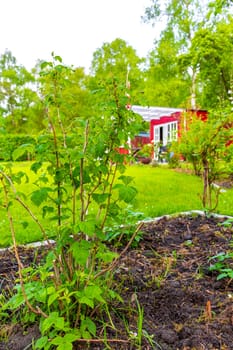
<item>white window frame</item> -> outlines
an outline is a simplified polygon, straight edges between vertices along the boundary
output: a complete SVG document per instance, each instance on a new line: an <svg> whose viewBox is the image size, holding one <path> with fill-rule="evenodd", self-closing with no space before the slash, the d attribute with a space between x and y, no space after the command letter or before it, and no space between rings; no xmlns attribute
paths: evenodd
<svg viewBox="0 0 233 350"><path fill-rule="evenodd" d="M176 121L172 122L167 124L167 142L177 141L178 135L178 122Z"/></svg>
<svg viewBox="0 0 233 350"><path fill-rule="evenodd" d="M160 126L154 126L154 141L155 145L157 143L159 143L160 139Z"/></svg>

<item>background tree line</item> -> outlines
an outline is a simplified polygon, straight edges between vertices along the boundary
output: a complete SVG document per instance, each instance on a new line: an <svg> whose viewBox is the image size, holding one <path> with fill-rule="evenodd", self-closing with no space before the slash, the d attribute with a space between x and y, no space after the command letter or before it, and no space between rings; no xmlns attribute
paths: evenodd
<svg viewBox="0 0 233 350"><path fill-rule="evenodd" d="M232 0L203 1L191 0L171 0L167 1L151 0L151 5L145 11L143 20L155 26L161 20L166 23L158 41L154 41L154 46L145 58L138 57L135 49L122 39L118 38L110 43L105 43L93 53L93 58L90 73L86 74L83 67L74 67L70 70L62 71L63 88L59 95L60 110L66 117L66 122L71 125L75 117L97 116L101 115L102 102L106 97L106 92L115 84L125 95L125 103L160 106L206 109L216 109L228 106L232 103L233 93L233 23L232 12L233 4ZM0 116L2 132L11 133L35 134L44 129L44 122L46 114L43 101L49 97L51 85L45 73L41 74L41 61L30 71L18 63L11 51L7 50L0 57Z"/></svg>

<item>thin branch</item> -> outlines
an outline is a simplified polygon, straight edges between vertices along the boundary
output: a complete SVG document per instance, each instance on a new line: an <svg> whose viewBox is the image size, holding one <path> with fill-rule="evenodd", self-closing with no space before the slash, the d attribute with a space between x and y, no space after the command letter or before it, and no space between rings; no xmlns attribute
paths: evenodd
<svg viewBox="0 0 233 350"><path fill-rule="evenodd" d="M128 243L121 253L120 253L118 257L114 259L112 263L105 269L102 270L94 276L94 279L96 279L107 272L112 270L117 264L120 259L127 251L135 238L137 234L144 224L144 222L141 222L137 227L134 233L131 237Z"/></svg>
<svg viewBox="0 0 233 350"><path fill-rule="evenodd" d="M80 220L83 221L85 217L86 212L85 207L85 202L84 183L84 176L83 178L84 172L84 155L85 155L88 143L89 124L89 122L88 120L86 126L85 131L85 135L83 149L83 156L80 161L80 195L81 205Z"/></svg>
<svg viewBox="0 0 233 350"><path fill-rule="evenodd" d="M17 191L10 177L5 173L1 170L0 169L0 174L7 180L12 190L15 195L15 200L17 200L24 208L27 211L34 221L39 227L43 235L43 236L47 243L50 249L51 247L52 249L52 244L51 244L49 239L42 225L38 219L33 213L26 203L24 203L22 199L18 196ZM3 182L3 179L2 180Z"/></svg>
<svg viewBox="0 0 233 350"><path fill-rule="evenodd" d="M48 111L47 112L48 119L52 132L53 136L53 140L55 149L56 165L56 170L60 170L60 162L58 148L58 144L56 131L52 120ZM61 205L60 201L61 193L61 182L60 179L57 183L57 196L58 202L57 207L58 223L58 227L62 226L61 225Z"/></svg>
<svg viewBox="0 0 233 350"><path fill-rule="evenodd" d="M49 316L43 312L38 306L35 308L32 306L27 297L24 284L22 271L23 267L18 251L16 240L15 229L14 230L13 218L11 212L9 208L9 204L8 193L4 179L4 177L1 177L1 180L5 197L7 210L8 219L10 224L10 228L12 237L13 244L15 255L17 261L18 267L18 271L21 289L24 300L29 310L36 314L41 315L46 318Z"/></svg>
<svg viewBox="0 0 233 350"><path fill-rule="evenodd" d="M117 164L116 164L114 169L114 173L113 174L112 179L109 186L109 194L106 207L105 210L105 212L104 217L102 222L101 227L103 230L106 221L108 212L111 202L111 195L109 195L113 192L112 191L116 176L118 167L117 168ZM111 165L111 170L113 166L114 165Z"/></svg>

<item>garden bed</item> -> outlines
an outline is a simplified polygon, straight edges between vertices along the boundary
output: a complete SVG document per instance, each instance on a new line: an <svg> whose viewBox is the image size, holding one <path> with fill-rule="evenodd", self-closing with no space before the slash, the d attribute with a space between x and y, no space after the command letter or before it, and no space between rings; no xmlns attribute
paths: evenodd
<svg viewBox="0 0 233 350"><path fill-rule="evenodd" d="M232 226L222 225L226 218L216 217L209 217L196 214L189 214L184 216L172 217L163 217L156 221L145 223L143 227L143 238L138 247L130 249L120 260L115 275L116 285L120 286L119 291L124 300L124 307L120 303L112 308L112 319L116 329L107 328L106 338L110 339L108 343L110 349L139 349L132 339L138 335L138 306L144 310L143 323L143 337L141 349L184 350L229 350L233 349L233 281L228 278L217 280L218 272L209 270L210 265L214 263L210 258L222 252L232 251ZM39 337L37 326L32 327L26 332L19 326L9 329L10 325L1 325L1 334L8 329L9 341L0 343L0 349L24 350L30 343L32 337ZM9 249L0 253L1 288L5 290L12 289L17 268L13 255ZM20 253L23 265L39 262L42 253L35 253L35 249L27 249L21 248ZM83 342L75 344L74 349L104 349L108 348L100 341L95 341L88 344ZM130 331L131 340L126 331L126 323ZM233 261L232 258L229 262L229 267L233 269ZM100 331L99 337L104 338Z"/></svg>

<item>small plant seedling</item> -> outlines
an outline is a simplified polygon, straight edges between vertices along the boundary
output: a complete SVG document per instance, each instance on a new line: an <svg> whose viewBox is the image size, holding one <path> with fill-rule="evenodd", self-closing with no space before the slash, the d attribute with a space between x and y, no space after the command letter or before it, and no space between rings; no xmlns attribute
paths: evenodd
<svg viewBox="0 0 233 350"><path fill-rule="evenodd" d="M209 267L209 270L212 271L216 271L219 273L217 277L217 281L218 280L225 278L228 278L233 279L233 264L232 266L233 258L233 252L225 253L226 252L222 252L210 258L210 260L216 259L215 260L217 261Z"/></svg>

